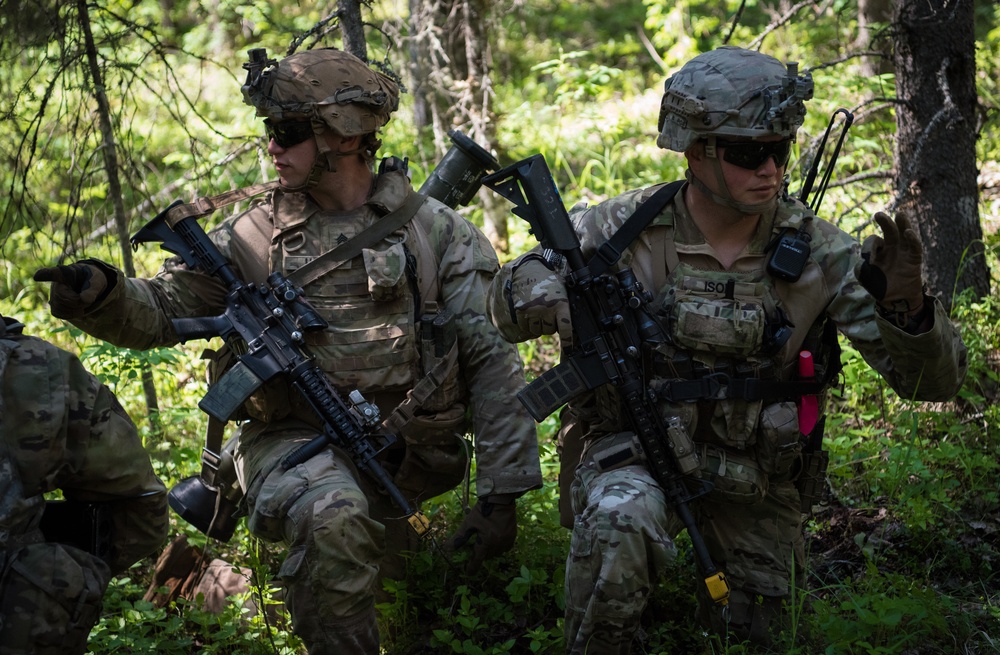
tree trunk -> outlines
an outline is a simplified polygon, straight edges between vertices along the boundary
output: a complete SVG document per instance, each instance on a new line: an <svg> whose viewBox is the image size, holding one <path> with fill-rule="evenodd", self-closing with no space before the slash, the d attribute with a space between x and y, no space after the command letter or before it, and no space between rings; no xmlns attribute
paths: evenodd
<svg viewBox="0 0 1000 655"><path fill-rule="evenodd" d="M494 94L489 73L491 66L490 32L494 18L489 0L410 0L410 54L411 92L414 98L414 121L418 130L432 130L436 157L438 161L452 144L447 135L449 130L457 129L488 150L496 150L496 123L492 108ZM488 190L481 190L479 195L484 211L484 231L496 249L502 252L508 251L507 207Z"/></svg>
<svg viewBox="0 0 1000 655"><path fill-rule="evenodd" d="M367 62L367 46L364 29L364 24L361 14L361 8L362 0L338 0L338 6L340 17L340 24L343 37L343 50Z"/></svg>
<svg viewBox="0 0 1000 655"><path fill-rule="evenodd" d="M897 96L900 102L897 109L896 203L911 212L925 249L924 274L930 288L949 308L955 296L969 288L978 299L989 294L989 273L985 258L978 209L977 167L975 155L977 94L975 83L975 47L973 25L973 0L897 0L894 22L894 35Z"/></svg>
<svg viewBox="0 0 1000 655"><path fill-rule="evenodd" d="M98 109L98 119L102 140L102 153L105 170L108 177L109 194L114 210L116 230L122 254L123 271L130 277L134 277L135 273L126 215L118 172L119 168L116 149L116 142L111 117L111 112L98 59L97 49L92 32L86 0L77 0L77 8L81 29L84 36L88 69L93 85L93 93ZM149 366L145 365L141 377L149 418L155 432L159 433L158 404L156 391Z"/></svg>

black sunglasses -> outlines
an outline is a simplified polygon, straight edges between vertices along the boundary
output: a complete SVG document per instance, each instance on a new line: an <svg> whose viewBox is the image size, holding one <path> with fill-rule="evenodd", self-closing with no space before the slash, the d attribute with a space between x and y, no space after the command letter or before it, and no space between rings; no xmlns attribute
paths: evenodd
<svg viewBox="0 0 1000 655"><path fill-rule="evenodd" d="M785 166L789 161L792 143L790 139L769 142L751 141L732 141L716 138L716 147L723 148L722 159L731 164L746 169L755 170L764 164L769 157L774 157L776 166L780 168Z"/></svg>
<svg viewBox="0 0 1000 655"><path fill-rule="evenodd" d="M264 123L266 134L269 140L274 140L277 145L282 148L289 148L303 142L314 135L314 133L311 121L306 120L302 121L289 121L274 123L269 119L265 119Z"/></svg>

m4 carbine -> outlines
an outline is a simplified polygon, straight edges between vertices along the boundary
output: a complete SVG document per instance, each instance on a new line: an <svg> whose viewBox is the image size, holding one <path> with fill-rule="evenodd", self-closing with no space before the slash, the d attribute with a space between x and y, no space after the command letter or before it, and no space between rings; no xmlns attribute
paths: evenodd
<svg viewBox="0 0 1000 655"><path fill-rule="evenodd" d="M648 467L686 528L710 597L720 606L728 604L729 586L722 571L715 567L687 503L710 489L704 481L701 492L691 493L687 485L700 481L683 479L692 468L690 446L680 441L686 434L681 426L665 423L651 400L642 371L642 350L663 337L661 328L644 309L651 297L628 267L611 274L607 273L620 256L619 244L613 238L600 247L590 263L585 261L578 238L543 156L535 155L482 178L483 184L515 204L513 213L527 221L542 247L564 257L570 271L565 277L573 327L573 349L565 350L560 363L531 382L518 397L535 419L540 422L560 406L584 392L611 383L621 396L623 409L643 449Z"/></svg>
<svg viewBox="0 0 1000 655"><path fill-rule="evenodd" d="M430 524L425 515L409 503L376 458L379 452L396 440L393 435L379 434L380 412L375 405L367 402L358 390L351 391L344 397L315 362L305 345L305 333L327 328L327 323L303 297L302 289L295 287L281 272L274 272L260 285L242 282L195 218L181 213L179 220L172 219L171 210L182 203L177 201L153 219L131 238L132 245L159 241L163 249L181 256L187 265L218 277L228 288L225 313L215 317L173 319L173 326L181 341L220 336L228 343L233 340L242 341L238 361L198 404L202 410L222 422L226 422L251 394L268 380L283 374L320 419L323 434L290 454L280 464L288 469L307 460L331 444L347 452L355 465L382 487L407 518L409 524L418 535L426 533Z"/></svg>

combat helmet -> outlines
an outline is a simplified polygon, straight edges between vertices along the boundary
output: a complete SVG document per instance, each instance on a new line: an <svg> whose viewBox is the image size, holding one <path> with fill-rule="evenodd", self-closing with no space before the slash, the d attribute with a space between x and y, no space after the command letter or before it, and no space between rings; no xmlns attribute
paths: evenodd
<svg viewBox="0 0 1000 655"><path fill-rule="evenodd" d="M320 136L328 128L345 137L367 136L361 152L371 160L381 143L373 134L388 122L399 103L399 87L389 76L371 68L354 55L335 48L327 48L297 52L279 61L268 58L263 48L249 50L249 62L243 65L248 74L242 89L244 102L256 109L256 115L277 123L288 121L308 121L312 123L320 155L316 161L325 163L327 170L336 170L334 155ZM319 172L314 165L314 174L306 186L314 184Z"/></svg>
<svg viewBox="0 0 1000 655"><path fill-rule="evenodd" d="M775 135L793 139L806 114L805 101L813 97L813 83L810 75L799 76L797 63L791 62L787 67L774 57L758 52L732 46L724 46L693 58L665 82L659 117L657 146L682 153L698 140L710 136L745 139L754 139Z"/></svg>

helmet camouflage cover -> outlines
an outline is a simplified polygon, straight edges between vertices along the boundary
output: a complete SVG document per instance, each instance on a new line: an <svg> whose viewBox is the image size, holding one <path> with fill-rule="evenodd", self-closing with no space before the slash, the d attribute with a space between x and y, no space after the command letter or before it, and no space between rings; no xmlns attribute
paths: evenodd
<svg viewBox="0 0 1000 655"><path fill-rule="evenodd" d="M243 66L248 71L246 83L241 87L245 103L256 108L256 114L276 122L307 119L324 124L343 136L348 137L372 133L387 123L392 112L398 108L399 92L397 84L388 76L370 68L361 59L332 47L295 53L281 60L268 59L263 48L249 51L250 62Z"/></svg>
<svg viewBox="0 0 1000 655"><path fill-rule="evenodd" d="M813 82L810 75L798 76L796 63L789 63L787 67L774 57L754 51L731 46L724 46L694 57L666 81L660 109L657 146L682 153L699 139L710 136L752 139L776 135L792 139L803 122L806 111L805 104L813 96Z"/></svg>

